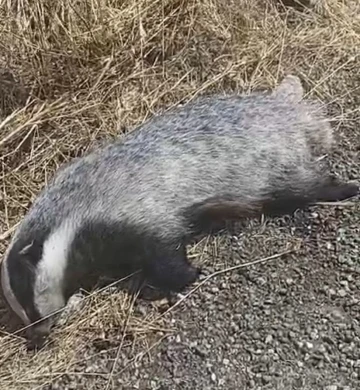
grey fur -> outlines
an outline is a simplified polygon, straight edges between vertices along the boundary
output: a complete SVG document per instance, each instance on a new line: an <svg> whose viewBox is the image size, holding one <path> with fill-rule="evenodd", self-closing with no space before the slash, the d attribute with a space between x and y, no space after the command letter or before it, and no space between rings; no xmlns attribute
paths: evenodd
<svg viewBox="0 0 360 390"><path fill-rule="evenodd" d="M80 268L102 262L111 254L111 261L122 267L122 247L116 248L116 253L108 253L116 246L104 245L103 253L99 248L112 235L117 235L128 242L127 232L136 232L137 237L150 237L141 243L146 248L150 247L153 239L170 246L182 245L184 239L192 234L192 224L198 217L222 207L240 217L258 215L277 197L282 200L305 199L306 204L321 197L329 184L329 176L318 162L319 157L330 150L333 140L331 128L320 105L311 101L302 101L303 89L297 77L287 76L273 92L255 93L249 96L224 96L216 95L202 98L153 118L129 134L123 139L76 160L59 171L52 181L37 198L13 239L12 246L18 243L19 250L35 239L40 243L33 262L35 268L41 252L41 243L66 220L70 220L79 237L83 234L83 246L76 239L67 261L77 263L66 272L70 279L76 267ZM94 226L92 233L80 233L84 226ZM352 187L340 197L350 196L357 190ZM158 266L147 258L143 265L150 267ZM97 234L97 226L102 226L101 234ZM177 267L171 261L169 267Z"/></svg>
<svg viewBox="0 0 360 390"><path fill-rule="evenodd" d="M60 171L53 181L37 199L21 227L22 234L29 234L26 230L26 225L42 229L53 229L69 216L80 226L87 219L110 221L126 221L146 230L154 229L157 234L168 239L177 238L187 231L178 214L181 209L216 195L233 194L247 202L266 199L273 191L290 190L297 194L308 193L316 183L323 180L324 175L315 159L327 152L332 140L331 129L319 105L312 102L300 102L296 99L291 99L291 91L283 93L286 86L296 89L291 76L289 85L280 84L280 94L246 96L214 96L202 98L193 103L154 118L131 133L126 138L82 158ZM285 169L291 169L291 175L286 174Z"/></svg>

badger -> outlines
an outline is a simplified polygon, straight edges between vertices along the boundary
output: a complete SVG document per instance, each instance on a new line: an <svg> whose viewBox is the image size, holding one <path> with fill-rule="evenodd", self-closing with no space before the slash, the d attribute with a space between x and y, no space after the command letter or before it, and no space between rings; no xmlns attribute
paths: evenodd
<svg viewBox="0 0 360 390"><path fill-rule="evenodd" d="M186 252L187 242L196 231L204 231L213 223L226 220L237 220L264 215L277 215L286 214L320 201L338 201L358 195L359 187L356 183L344 182L334 176L321 162L321 156L329 152L333 144L332 130L322 105L313 100L305 99L302 83L297 76L287 75L274 90L258 91L248 94L217 94L200 97L182 106L173 108L148 120L126 135L75 160L62 167L35 200L16 231L5 254L1 272L2 288L8 303L26 325L30 325L28 336L33 343L41 345L47 337L56 320L52 314L64 308L68 300L74 293L99 277L119 278L136 273L141 280L167 294L178 293L196 281L201 270L189 262Z"/></svg>

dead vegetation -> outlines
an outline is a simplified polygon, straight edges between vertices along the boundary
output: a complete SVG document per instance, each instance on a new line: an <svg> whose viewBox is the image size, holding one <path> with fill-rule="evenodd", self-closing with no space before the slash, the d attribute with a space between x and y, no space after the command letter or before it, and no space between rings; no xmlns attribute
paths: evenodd
<svg viewBox="0 0 360 390"><path fill-rule="evenodd" d="M313 8L300 11L285 7L276 1L224 0L124 0L47 1L2 0L0 11L1 68L6 77L0 77L0 188L0 252L4 253L9 237L40 189L60 164L82 154L99 143L128 131L154 113L202 94L218 91L247 91L274 86L284 74L293 73L300 76L309 92L316 95L335 113L335 126L349 127L359 116L358 109L347 111L343 107L349 97L359 93L360 4L356 1L323 0ZM132 303L120 293L102 296L92 296L79 315L54 334L55 346L34 355L26 352L22 338L6 333L5 313L1 321L0 350L0 389L19 389L40 388L57 377L70 373L77 360L82 358L83 345L98 338L106 342L108 332L117 332L117 344L108 347L117 351L122 344L136 344L135 351L149 349L153 333L159 341L166 333L161 322L155 325L143 315L132 315ZM133 359L139 358L139 352L134 352Z"/></svg>

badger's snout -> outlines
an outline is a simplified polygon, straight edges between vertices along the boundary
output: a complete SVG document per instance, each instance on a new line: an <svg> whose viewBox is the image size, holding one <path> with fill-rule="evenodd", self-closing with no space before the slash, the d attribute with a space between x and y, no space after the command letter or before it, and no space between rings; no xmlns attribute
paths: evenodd
<svg viewBox="0 0 360 390"><path fill-rule="evenodd" d="M46 319L41 322L30 327L27 330L28 345L29 349L38 349L43 347L47 340L51 330L53 323L50 319Z"/></svg>

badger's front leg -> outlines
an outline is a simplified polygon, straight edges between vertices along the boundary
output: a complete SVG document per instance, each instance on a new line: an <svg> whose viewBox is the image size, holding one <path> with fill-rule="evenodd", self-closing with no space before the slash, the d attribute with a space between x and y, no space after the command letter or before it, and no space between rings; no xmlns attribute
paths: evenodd
<svg viewBox="0 0 360 390"><path fill-rule="evenodd" d="M167 296L169 301L172 301L175 294L180 292L190 285L195 282L201 270L191 265L187 257L185 245L181 244L177 246L168 245L163 243L155 243L149 254L152 255L144 265L144 274L147 282L162 291Z"/></svg>

